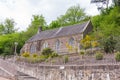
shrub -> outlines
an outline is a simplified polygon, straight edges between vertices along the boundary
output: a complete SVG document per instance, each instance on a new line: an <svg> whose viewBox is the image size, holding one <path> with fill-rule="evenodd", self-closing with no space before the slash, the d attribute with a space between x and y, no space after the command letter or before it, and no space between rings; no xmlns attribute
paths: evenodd
<svg viewBox="0 0 120 80"><path fill-rule="evenodd" d="M58 54L54 52L50 55L51 58L58 57Z"/></svg>
<svg viewBox="0 0 120 80"><path fill-rule="evenodd" d="M30 57L30 54L27 52L26 52L21 55L24 57Z"/></svg>
<svg viewBox="0 0 120 80"><path fill-rule="evenodd" d="M49 56L50 55L54 52L53 51L51 48L45 48L44 50L43 48L42 55L44 55Z"/></svg>
<svg viewBox="0 0 120 80"><path fill-rule="evenodd" d="M113 53L115 49L116 43L117 43L115 39L114 40L113 36L110 36L110 37L102 41L104 42L102 43L104 48L104 51L107 53Z"/></svg>
<svg viewBox="0 0 120 80"><path fill-rule="evenodd" d="M33 58L32 56L30 57L28 57L27 60L28 62L33 63L40 62L41 60L41 59L37 57Z"/></svg>
<svg viewBox="0 0 120 80"><path fill-rule="evenodd" d="M32 54L33 59L34 58L38 57L38 54L34 53L35 54Z"/></svg>
<svg viewBox="0 0 120 80"><path fill-rule="evenodd" d="M79 55L80 54L81 55L81 59L82 59L85 53L84 51L80 51Z"/></svg>
<svg viewBox="0 0 120 80"><path fill-rule="evenodd" d="M43 61L47 59L49 57L45 55L40 55L39 58Z"/></svg>
<svg viewBox="0 0 120 80"><path fill-rule="evenodd" d="M86 53L84 51L79 51L81 52L78 54L83 55Z"/></svg>
<svg viewBox="0 0 120 80"><path fill-rule="evenodd" d="M64 63L67 63L69 59L67 55L65 56L64 57Z"/></svg>
<svg viewBox="0 0 120 80"><path fill-rule="evenodd" d="M96 60L102 60L103 58L103 54L101 52L97 52L95 55Z"/></svg>
<svg viewBox="0 0 120 80"><path fill-rule="evenodd" d="M116 52L118 53L115 53L115 59L116 61L120 61L120 52Z"/></svg>

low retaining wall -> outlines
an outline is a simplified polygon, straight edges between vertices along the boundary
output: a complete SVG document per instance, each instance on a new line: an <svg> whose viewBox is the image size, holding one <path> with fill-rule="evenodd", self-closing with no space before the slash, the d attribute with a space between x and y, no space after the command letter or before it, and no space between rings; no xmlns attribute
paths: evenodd
<svg viewBox="0 0 120 80"><path fill-rule="evenodd" d="M36 66L23 64L24 65L18 65L18 70L25 73L37 78L40 80L120 80L120 66L119 64L111 65L112 64L106 65L87 65L83 66L73 65L42 65Z"/></svg>
<svg viewBox="0 0 120 80"><path fill-rule="evenodd" d="M32 77L34 77L38 79L39 80L120 80L120 63L118 62L112 63L96 64L98 63L92 64L75 65L45 65L35 64L19 63L18 62L16 63L13 62L13 63L7 61L1 60L0 61L0 65L1 69L0 71L0 75L4 75L8 76L8 75L12 76L16 77L14 76L20 76L16 74L18 73L16 72L22 72L22 73L30 75ZM8 72L6 73L3 72Z"/></svg>

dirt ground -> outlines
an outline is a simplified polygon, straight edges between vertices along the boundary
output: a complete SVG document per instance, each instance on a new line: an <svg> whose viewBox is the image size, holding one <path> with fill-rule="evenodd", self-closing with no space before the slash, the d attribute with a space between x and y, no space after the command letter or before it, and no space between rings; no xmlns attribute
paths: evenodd
<svg viewBox="0 0 120 80"><path fill-rule="evenodd" d="M0 76L0 80L10 80L8 79L1 77Z"/></svg>

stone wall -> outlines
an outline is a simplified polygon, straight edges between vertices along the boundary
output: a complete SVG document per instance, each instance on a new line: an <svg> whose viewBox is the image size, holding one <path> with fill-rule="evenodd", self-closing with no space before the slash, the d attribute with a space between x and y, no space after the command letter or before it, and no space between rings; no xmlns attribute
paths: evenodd
<svg viewBox="0 0 120 80"><path fill-rule="evenodd" d="M67 66L63 65L56 65L58 66L53 65L55 66L51 65L52 66L48 65L45 66L39 65L40 66L36 65L38 66L29 65L23 64L25 65L18 65L18 70L25 73L25 74L29 74L30 76L35 77L40 80L120 80L120 65L116 64L118 65L91 65L87 66L89 65L83 66L71 65Z"/></svg>
<svg viewBox="0 0 120 80"><path fill-rule="evenodd" d="M17 75L19 78L18 72L22 72L23 74L21 75L26 74L30 76L26 76L30 78L34 77L35 80L64 80L120 80L120 63L114 63L98 64L93 64L89 65L91 64L77 65L48 65L36 64L24 63L20 62L18 63L17 61L17 63L5 61L1 59L0 60L0 75L5 76L12 77L16 78ZM7 69L8 73L5 73ZM38 79L35 79L36 78Z"/></svg>
<svg viewBox="0 0 120 80"><path fill-rule="evenodd" d="M46 43L48 44L48 48L49 47L58 53L64 53L62 54L67 53L69 53L67 52L71 53L70 52L69 52L67 46L66 48L66 43L69 43L70 38L74 38L74 46L73 46L75 49L75 46L78 50L80 46L80 39L84 38L83 37L83 35L81 34L74 34L76 35L71 35L59 37L48 39L40 41L36 41L28 43L26 43L23 47L21 51L24 52L30 52L30 49L32 45L35 45L36 47L36 53L37 53L43 50L43 46L45 42ZM60 45L59 50L56 51L55 46L57 40L61 41L60 42ZM76 51L77 50L73 49L71 52L72 53L75 53Z"/></svg>

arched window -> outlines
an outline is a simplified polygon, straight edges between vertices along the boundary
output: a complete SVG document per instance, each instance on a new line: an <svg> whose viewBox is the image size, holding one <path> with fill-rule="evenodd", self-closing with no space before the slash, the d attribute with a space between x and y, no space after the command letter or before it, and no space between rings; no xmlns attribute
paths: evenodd
<svg viewBox="0 0 120 80"><path fill-rule="evenodd" d="M60 42L57 38L55 45L55 48L57 52L60 48Z"/></svg>
<svg viewBox="0 0 120 80"><path fill-rule="evenodd" d="M48 47L48 43L46 42L44 42L43 47L43 49Z"/></svg>
<svg viewBox="0 0 120 80"><path fill-rule="evenodd" d="M35 45L31 45L30 49L30 53L35 53L36 51L36 46Z"/></svg>
<svg viewBox="0 0 120 80"><path fill-rule="evenodd" d="M73 37L69 39L69 45L74 46L74 38Z"/></svg>

